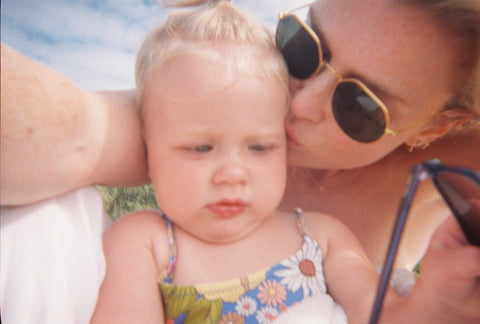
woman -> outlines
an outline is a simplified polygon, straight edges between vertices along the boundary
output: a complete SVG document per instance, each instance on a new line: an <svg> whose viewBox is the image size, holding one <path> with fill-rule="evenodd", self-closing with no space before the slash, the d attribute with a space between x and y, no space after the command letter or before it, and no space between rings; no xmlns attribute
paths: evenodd
<svg viewBox="0 0 480 324"><path fill-rule="evenodd" d="M463 165L480 170L479 127L474 125L468 132L452 133L454 129L477 118L480 111L480 64L480 10L478 1L413 1L326 0L315 2L310 9L311 27L322 43L321 48L326 62L305 79L291 78L291 113L285 125L290 138L289 162L292 167L282 208L288 210L301 205L304 209L332 214L346 223L358 237L375 265L381 266L398 204L410 168L415 163L436 157L445 163ZM134 108L134 96L131 92L117 93L86 93L53 72L2 46L2 205L30 203L80 187L98 183L110 185L130 185L147 181L143 145ZM348 137L338 125L332 111L332 102L337 83L341 77L359 79L385 105L389 115L389 129L400 130L396 136L386 134L368 144ZM418 195L398 256L397 267L411 269L421 257L431 234L448 212L432 189L427 188Z"/></svg>
<svg viewBox="0 0 480 324"><path fill-rule="evenodd" d="M310 8L311 27L321 41L324 58L337 75L325 68L303 80L292 78L291 115L287 122L287 131L290 136L289 161L294 168L282 208L290 209L297 205L335 215L349 225L364 245L374 264L380 265L383 260L393 218L410 168L413 164L435 157L446 163L467 165L480 170L480 151L473 149L479 138L478 127L470 133L449 137L434 143L427 149L430 144L457 126L478 118L480 111L480 78L479 74L480 10L478 2L470 1L471 15L476 14L474 23L467 24L467 12L456 17L456 10L468 8L467 1L456 2L451 9L444 1L386 1L318 1ZM400 130L396 136L386 134L376 140L366 143L350 138L339 126L332 111L334 91L338 97L351 95L336 87L339 76L360 79L384 104L390 116L390 129ZM443 217L442 212L424 216L426 206L435 205L437 197L428 192L422 201L418 201L416 209L421 215L412 214L406 234L406 246L400 251L398 265L411 269L420 258L432 230ZM347 121L343 121L345 128L353 128ZM355 126L364 122L358 116ZM412 147L415 152L408 152L408 147Z"/></svg>

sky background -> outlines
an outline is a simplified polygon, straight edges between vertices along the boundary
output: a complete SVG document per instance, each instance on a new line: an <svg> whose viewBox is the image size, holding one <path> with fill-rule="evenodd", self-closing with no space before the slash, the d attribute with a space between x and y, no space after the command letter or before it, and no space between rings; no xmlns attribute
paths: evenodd
<svg viewBox="0 0 480 324"><path fill-rule="evenodd" d="M166 9L156 0L1 0L1 41L30 57L35 59L61 72L82 88L89 90L115 90L134 88L134 65L136 53L148 30L164 21L171 9ZM274 30L279 12L307 2L306 0L235 0L236 5L249 12L265 23L270 29Z"/></svg>

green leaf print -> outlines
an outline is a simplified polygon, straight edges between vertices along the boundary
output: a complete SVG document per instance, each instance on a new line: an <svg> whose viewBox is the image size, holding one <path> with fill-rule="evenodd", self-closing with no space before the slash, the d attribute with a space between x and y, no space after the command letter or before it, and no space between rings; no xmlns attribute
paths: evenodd
<svg viewBox="0 0 480 324"><path fill-rule="evenodd" d="M221 317L223 302L219 299L211 301L207 300L203 298L198 299L194 305L192 310L190 311L185 320L185 323L196 323L215 324L219 322Z"/></svg>
<svg viewBox="0 0 480 324"><path fill-rule="evenodd" d="M191 310L193 306L197 301L199 296L194 287L189 287L175 286L168 284L160 284L165 310L165 318L168 319L172 318L174 319L178 317L182 314L187 312Z"/></svg>

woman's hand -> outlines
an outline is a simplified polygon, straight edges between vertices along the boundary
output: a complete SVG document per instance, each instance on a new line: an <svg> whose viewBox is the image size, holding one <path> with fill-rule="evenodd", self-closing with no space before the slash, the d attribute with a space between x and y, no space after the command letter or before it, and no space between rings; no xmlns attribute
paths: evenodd
<svg viewBox="0 0 480 324"><path fill-rule="evenodd" d="M422 262L421 274L411 295L420 304L431 308L432 314L437 314L439 320L443 322L456 323L480 323L480 247L469 245L459 225L453 217L449 217L436 231L433 236L426 254Z"/></svg>

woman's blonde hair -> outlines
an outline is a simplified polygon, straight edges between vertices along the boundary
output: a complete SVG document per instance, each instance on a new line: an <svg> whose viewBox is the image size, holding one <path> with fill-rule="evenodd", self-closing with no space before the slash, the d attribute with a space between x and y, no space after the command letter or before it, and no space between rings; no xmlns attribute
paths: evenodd
<svg viewBox="0 0 480 324"><path fill-rule="evenodd" d="M170 14L165 23L151 31L144 41L137 55L135 73L137 89L141 95L145 85L162 64L170 58L185 52L200 51L206 51L218 57L219 64L223 64L227 67L234 67L239 70L269 80L277 80L284 84L288 92L288 71L281 55L275 45L272 35L267 28L253 18L236 7L230 1L222 0L163 0L166 5L172 7L198 7L186 9Z"/></svg>
<svg viewBox="0 0 480 324"><path fill-rule="evenodd" d="M454 62L458 68L456 77L452 81L454 88L455 94L447 108L470 110L478 119L480 115L480 0L399 0L411 4L416 5L432 14L433 17L448 30L454 31L452 32L463 40L464 48L459 49L458 61Z"/></svg>

